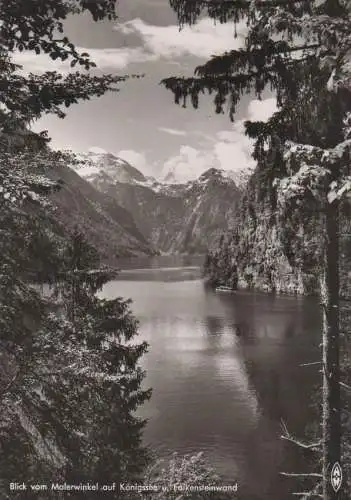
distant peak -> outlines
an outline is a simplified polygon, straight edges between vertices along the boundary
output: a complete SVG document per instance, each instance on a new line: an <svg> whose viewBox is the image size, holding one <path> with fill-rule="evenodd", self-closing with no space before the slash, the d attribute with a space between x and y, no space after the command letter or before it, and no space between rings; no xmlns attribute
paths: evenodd
<svg viewBox="0 0 351 500"><path fill-rule="evenodd" d="M82 153L78 155L78 159L84 164L76 167L77 172L83 177L92 182L103 179L107 181L108 178L112 184L117 182L132 184L138 182L145 182L146 180L145 176L137 169L124 159L118 157L113 154L98 147L91 147L86 154Z"/></svg>

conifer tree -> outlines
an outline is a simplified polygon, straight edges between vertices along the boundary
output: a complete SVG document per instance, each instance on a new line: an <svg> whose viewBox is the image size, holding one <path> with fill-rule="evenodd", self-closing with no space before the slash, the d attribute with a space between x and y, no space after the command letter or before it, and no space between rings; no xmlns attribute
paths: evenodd
<svg viewBox="0 0 351 500"><path fill-rule="evenodd" d="M56 382L48 370L46 394L53 395L46 404L50 408L52 425L67 423L65 435L61 435L58 428L54 434L60 436L60 448L68 451L65 478L72 481L78 477L87 481L111 482L115 477L119 482L137 480L147 462L147 454L141 443L141 433L146 421L137 417L134 412L150 397L150 390L140 389L145 374L139 365L140 359L147 349L146 342L135 343L138 323L130 312L130 301L119 298L109 300L100 298L95 294L116 275L116 271L100 265L98 253L77 229L64 249L63 265L53 289L66 319L66 330L56 350L62 361L53 360L58 369L62 391L57 391ZM51 333L51 345L57 345L57 333Z"/></svg>
<svg viewBox="0 0 351 500"><path fill-rule="evenodd" d="M115 18L115 0L5 0L0 3L0 209L0 346L1 352L0 375L0 497L8 499L10 482L63 480L97 476L105 467L106 477L131 478L138 475L145 460L145 454L140 444L140 433L144 425L132 413L150 394L138 388L144 374L137 364L146 347L145 343L128 345L136 332L136 323L129 310L129 304L121 299L100 302L94 294L111 275L110 271L89 269L97 255L75 234L70 250L64 257L50 228L50 204L47 194L61 186L45 178L45 169L67 164L68 156L48 150L49 139L45 133L37 134L28 131L28 125L46 113L53 113L63 118L65 108L79 101L102 95L127 77L112 75L95 76L89 71L95 67L88 54L80 54L65 34L63 23L70 14L90 13L95 21ZM54 60L69 61L72 68L76 66L82 68L65 76L58 71L44 73L40 75L27 74L11 60L16 50L47 54ZM32 285L33 281L45 279L61 290L61 304L39 294ZM26 491L25 497L47 500L52 494ZM23 492L12 492L10 498L23 498ZM66 498L66 494L57 493L54 498Z"/></svg>
<svg viewBox="0 0 351 500"><path fill-rule="evenodd" d="M321 290L323 313L323 397L322 442L323 449L322 494L325 500L341 498L342 491L335 491L340 484L340 471L334 471L334 489L330 478L334 465L341 462L341 445L339 339L339 225L340 203L350 190L351 86L350 60L351 48L351 3L347 0L321 0L317 1L297 0L258 0L254 1L242 0L223 1L207 0L169 0L177 13L180 25L192 24L204 13L220 23L231 22L244 31L243 47L212 58L197 69L193 78L169 78L163 81L164 85L174 93L175 101L186 106L188 99L196 109L199 104L199 94L207 92L213 94L216 111L220 114L227 107L231 119L233 119L237 104L244 94L251 93L260 99L268 88L277 96L278 111L266 122L246 122L246 133L256 140L254 155L261 167L267 165L267 154L273 151L281 156L285 172L277 172L276 187L279 209L286 213L302 208L308 216L309 210L318 210L324 219L325 237L321 270Z"/></svg>
<svg viewBox="0 0 351 500"><path fill-rule="evenodd" d="M49 151L40 153L27 151L12 155L4 152L0 153L0 249L2 257L0 264L0 338L1 360L0 379L1 419L0 442L1 468L0 496L7 498L10 483L26 481L38 477L47 478L54 463L56 470L61 457L52 446L50 437L46 442L42 440L38 427L42 422L38 418L35 408L40 396L37 392L38 383L31 376L35 363L35 353L39 339L45 346L45 337L37 337L47 318L47 301L41 297L28 280L34 278L42 278L43 267L37 274L35 266L40 260L41 246L39 241L46 238L52 243L50 236L35 213L42 204L46 205L46 196L56 185L33 171L33 167L40 167L40 163L52 163L58 160L58 155ZM46 257L54 264L54 252ZM12 496L20 498L19 491Z"/></svg>

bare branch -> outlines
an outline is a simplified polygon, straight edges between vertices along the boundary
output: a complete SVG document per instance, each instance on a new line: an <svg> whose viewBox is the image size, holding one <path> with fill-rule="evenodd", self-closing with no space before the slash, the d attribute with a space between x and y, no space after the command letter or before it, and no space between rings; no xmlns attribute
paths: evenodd
<svg viewBox="0 0 351 500"><path fill-rule="evenodd" d="M281 424L282 428L286 435L289 435L289 432L285 423L283 419L281 419Z"/></svg>
<svg viewBox="0 0 351 500"><path fill-rule="evenodd" d="M319 493L318 494L318 490L322 485L321 481L320 483L317 484L313 490L306 492L296 492L292 493L292 495L301 497L301 500L305 500L314 497L323 498L323 495Z"/></svg>
<svg viewBox="0 0 351 500"><path fill-rule="evenodd" d="M347 390L351 391L351 386L348 385L342 382L339 382L340 386Z"/></svg>
<svg viewBox="0 0 351 500"><path fill-rule="evenodd" d="M301 500L304 500L314 497L324 498L322 497L324 496L317 492L322 485L322 482L320 482L315 485L314 489L307 492L296 492L292 493L292 495L301 497Z"/></svg>
<svg viewBox="0 0 351 500"><path fill-rule="evenodd" d="M298 365L301 367L316 365L319 365L323 363L320 361L317 362L305 363Z"/></svg>
<svg viewBox="0 0 351 500"><path fill-rule="evenodd" d="M281 475L288 477L316 477L321 478L323 477L322 474L318 473L294 473L280 472L280 476Z"/></svg>
<svg viewBox="0 0 351 500"><path fill-rule="evenodd" d="M283 419L281 419L281 424L284 434L280 436L282 440L283 439L293 443L300 447L304 449L308 449L315 450L319 449L322 443L322 441L321 440L315 443L304 443L298 440L291 435Z"/></svg>
<svg viewBox="0 0 351 500"><path fill-rule="evenodd" d="M324 495L311 492L294 492L291 494L295 496L299 496L303 497L303 499L311 498L314 497L323 498L323 496Z"/></svg>
<svg viewBox="0 0 351 500"><path fill-rule="evenodd" d="M304 449L308 449L315 450L320 449L322 442L321 440L315 443L304 443L298 440L293 438L293 437L281 435L281 439L283 439L293 443L300 447Z"/></svg>

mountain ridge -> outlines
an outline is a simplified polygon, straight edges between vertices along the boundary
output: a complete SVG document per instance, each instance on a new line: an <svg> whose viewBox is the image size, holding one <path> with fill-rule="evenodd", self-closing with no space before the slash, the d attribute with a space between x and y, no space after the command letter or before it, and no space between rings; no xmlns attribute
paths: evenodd
<svg viewBox="0 0 351 500"><path fill-rule="evenodd" d="M228 227L232 227L235 222L237 205L241 192L233 178L236 174L212 167L210 167L195 180L184 183L164 183L151 177L146 176L127 162L107 152L95 154L91 152L77 156L81 164L72 168L103 194L114 199L132 215L139 230L154 249L166 253L205 253Z"/></svg>
<svg viewBox="0 0 351 500"><path fill-rule="evenodd" d="M119 257L134 257L156 254L137 227L132 215L113 198L104 195L85 179L78 175L76 171L68 166L61 166L60 169L50 168L45 169L45 174L50 180L60 181L62 188L50 196L50 200L55 208L55 217L59 225L66 231L70 231L77 227L87 236L89 240L98 250L103 260L113 260Z"/></svg>
<svg viewBox="0 0 351 500"><path fill-rule="evenodd" d="M233 181L238 186L246 185L252 170L227 170L216 167L209 167L200 174L192 179L183 179L179 177L173 176L172 181L168 181L164 178L155 179L155 177L146 175L127 161L111 153L98 148L92 148L86 153L75 153L75 157L79 161L79 165L72 165L72 168L82 177L91 182L96 182L96 178L100 176L110 176L110 182L135 183L139 183L148 187L156 191L171 186L183 186L188 185L208 175L209 172L219 175L220 172L222 179L227 178Z"/></svg>

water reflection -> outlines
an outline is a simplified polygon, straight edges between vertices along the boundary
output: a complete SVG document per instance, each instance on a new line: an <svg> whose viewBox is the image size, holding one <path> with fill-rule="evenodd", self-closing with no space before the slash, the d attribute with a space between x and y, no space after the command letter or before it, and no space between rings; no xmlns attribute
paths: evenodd
<svg viewBox="0 0 351 500"><path fill-rule="evenodd" d="M117 259L115 264L122 270L129 269L151 269L158 270L165 267L171 268L175 267L179 269L189 267L196 267L200 271L202 265L204 261L204 256L191 256L187 255L179 256L167 256L146 257L142 258L138 257L134 258L123 258Z"/></svg>
<svg viewBox="0 0 351 500"><path fill-rule="evenodd" d="M214 464L229 481L239 479L243 500L286 498L286 482L281 484L278 473L283 462L291 460L285 443L279 439L280 419L285 419L293 432L302 433L310 415L308 407L309 391L301 392L301 387L310 387L316 375L299 367L301 363L317 360L318 354L319 309L315 301L281 298L260 294L239 293L235 295L221 295L205 290L200 280L165 282L155 280L139 281L121 280L110 284L103 290L106 296L129 296L134 300L133 309L140 322L141 336L150 343L150 350L142 362L148 373L146 385L153 387L153 397L142 410L142 414L150 418L145 435L146 442L165 454L171 451L190 452L204 450Z"/></svg>

